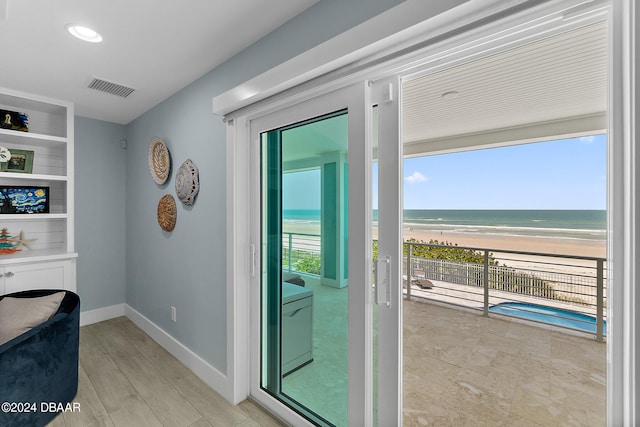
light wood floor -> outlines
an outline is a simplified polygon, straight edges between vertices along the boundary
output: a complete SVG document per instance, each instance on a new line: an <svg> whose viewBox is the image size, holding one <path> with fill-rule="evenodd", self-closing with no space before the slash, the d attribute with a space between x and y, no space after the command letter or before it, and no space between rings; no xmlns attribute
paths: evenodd
<svg viewBox="0 0 640 427"><path fill-rule="evenodd" d="M115 319L80 328L80 357L78 393L74 401L80 403L81 411L74 413L63 413L50 423L49 427L104 426L143 427L147 426L194 427L238 426L283 426L250 400L234 407L198 378L194 374L125 317Z"/></svg>

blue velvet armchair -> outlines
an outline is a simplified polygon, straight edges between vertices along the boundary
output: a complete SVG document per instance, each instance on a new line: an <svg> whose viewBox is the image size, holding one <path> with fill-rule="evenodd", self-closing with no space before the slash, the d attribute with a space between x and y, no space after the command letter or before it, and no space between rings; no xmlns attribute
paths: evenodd
<svg viewBox="0 0 640 427"><path fill-rule="evenodd" d="M67 291L56 313L47 321L1 345L0 346L0 403L30 404L29 412L5 412L10 406L4 406L0 413L0 426L44 426L59 414L54 408L71 402L77 393L78 379L79 325L80 300L74 292ZM0 297L30 298L48 295L61 290L29 290Z"/></svg>

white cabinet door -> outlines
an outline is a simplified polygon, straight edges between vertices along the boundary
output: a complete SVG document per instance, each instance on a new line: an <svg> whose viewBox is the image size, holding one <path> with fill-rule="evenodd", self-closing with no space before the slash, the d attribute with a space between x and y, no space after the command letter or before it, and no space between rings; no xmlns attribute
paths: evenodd
<svg viewBox="0 0 640 427"><path fill-rule="evenodd" d="M63 289L75 291L74 281L75 271L75 262L71 260L58 261L9 265L4 267L4 294L7 294L32 289Z"/></svg>

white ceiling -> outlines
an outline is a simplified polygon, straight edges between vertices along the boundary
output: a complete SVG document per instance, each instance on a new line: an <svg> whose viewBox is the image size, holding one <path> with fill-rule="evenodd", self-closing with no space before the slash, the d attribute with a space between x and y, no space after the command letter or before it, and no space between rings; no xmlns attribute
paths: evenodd
<svg viewBox="0 0 640 427"><path fill-rule="evenodd" d="M126 124L314 4L317 0L111 0L0 0L0 39L3 45L0 67L0 86L7 88L74 102L76 115L118 123ZM94 77L136 89L132 94L124 98L86 88ZM93 44L74 39L64 28L71 22L96 29L103 37L103 43Z"/></svg>
<svg viewBox="0 0 640 427"><path fill-rule="evenodd" d="M406 155L418 155L435 149L484 143L496 143L537 138L548 134L553 136L584 132L590 129L602 129L606 120L607 98L608 45L607 24L602 21L510 50L406 82L403 87L403 136ZM442 96L448 92L459 92L456 96Z"/></svg>

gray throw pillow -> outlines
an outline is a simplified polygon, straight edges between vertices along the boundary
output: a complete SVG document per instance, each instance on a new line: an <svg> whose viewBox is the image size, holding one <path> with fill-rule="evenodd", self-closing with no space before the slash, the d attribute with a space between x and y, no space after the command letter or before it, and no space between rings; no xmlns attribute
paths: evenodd
<svg viewBox="0 0 640 427"><path fill-rule="evenodd" d="M41 297L29 298L22 298L6 297L0 300L0 345L1 345L48 320L56 313L65 295L65 292L58 292L53 294Z"/></svg>

